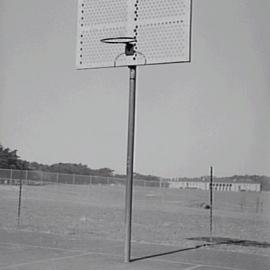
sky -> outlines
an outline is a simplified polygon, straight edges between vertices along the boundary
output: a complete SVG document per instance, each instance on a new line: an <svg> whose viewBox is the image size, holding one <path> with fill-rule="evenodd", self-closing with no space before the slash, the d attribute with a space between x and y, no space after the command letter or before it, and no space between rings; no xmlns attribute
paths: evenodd
<svg viewBox="0 0 270 270"><path fill-rule="evenodd" d="M210 166L214 166L216 176L227 176L237 174L251 174L270 175L270 33L269 22L270 0L193 0L192 50L192 63L139 67L137 82L136 128L135 145L135 172L158 175L164 177L199 176L208 174ZM17 150L22 159L50 164L60 162L84 163L93 168L109 167L117 173L125 173L126 163L128 106L128 68L88 70L78 71L75 67L77 0L32 0L18 1L0 0L0 142L6 147Z"/></svg>

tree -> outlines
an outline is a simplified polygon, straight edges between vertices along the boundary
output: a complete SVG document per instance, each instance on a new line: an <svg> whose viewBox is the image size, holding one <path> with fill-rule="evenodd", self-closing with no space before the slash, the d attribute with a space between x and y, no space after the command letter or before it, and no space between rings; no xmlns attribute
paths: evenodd
<svg viewBox="0 0 270 270"><path fill-rule="evenodd" d="M108 168L102 168L97 170L96 171L97 175L108 177L114 176L113 175L113 170L112 170Z"/></svg>
<svg viewBox="0 0 270 270"><path fill-rule="evenodd" d="M21 160L20 160L18 155L17 154L17 150L11 150L8 148L4 148L0 143L0 168L9 169L27 169L28 167L28 162Z"/></svg>

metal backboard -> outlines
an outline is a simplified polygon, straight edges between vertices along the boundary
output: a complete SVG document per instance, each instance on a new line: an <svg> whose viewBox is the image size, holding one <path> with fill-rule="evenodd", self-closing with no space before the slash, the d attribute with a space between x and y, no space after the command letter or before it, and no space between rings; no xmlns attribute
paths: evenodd
<svg viewBox="0 0 270 270"><path fill-rule="evenodd" d="M78 0L77 39L76 66L79 69L121 66L160 64L166 63L189 62L190 58L191 20L191 0ZM133 37L136 41L134 54L130 56L124 55L125 44L105 44L100 41L102 39L115 37Z"/></svg>

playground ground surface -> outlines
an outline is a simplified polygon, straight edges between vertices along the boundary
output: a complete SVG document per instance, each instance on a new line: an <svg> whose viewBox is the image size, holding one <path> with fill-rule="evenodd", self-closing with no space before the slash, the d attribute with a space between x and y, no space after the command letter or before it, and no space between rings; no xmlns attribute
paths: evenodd
<svg viewBox="0 0 270 270"><path fill-rule="evenodd" d="M132 243L132 263L124 263L123 249L123 241L112 240L97 238L78 239L43 233L36 233L17 230L1 230L0 232L0 270L14 269L21 270L65 270L73 269L80 270L88 269L103 270L108 269L113 270L124 269L157 270L166 269L189 270L193 269L200 270L224 270L228 269L237 270L268 270L270 265L270 257L266 255L250 254L215 248L225 243L216 241L194 245L187 248L186 247L140 243Z"/></svg>
<svg viewBox="0 0 270 270"><path fill-rule="evenodd" d="M0 188L0 270L11 269L25 270L70 269L82 270L87 269L150 269L221 270L227 269L242 270L259 270L270 269L270 218L269 207L270 197L268 193L247 193L215 192L214 199L213 237L211 242L209 236L209 211L203 207L208 201L209 193L201 191L135 187L134 194L134 203L132 243L132 263L128 264L124 263L124 186L107 186L91 185L87 186L67 185L23 186L20 224L18 225L17 213L18 203L18 186L2 186Z"/></svg>

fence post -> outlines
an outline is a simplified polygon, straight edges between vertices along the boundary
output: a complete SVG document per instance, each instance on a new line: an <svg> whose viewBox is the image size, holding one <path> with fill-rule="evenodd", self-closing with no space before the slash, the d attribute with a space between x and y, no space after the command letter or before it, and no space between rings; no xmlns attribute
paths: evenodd
<svg viewBox="0 0 270 270"><path fill-rule="evenodd" d="M10 179L8 184L11 184L13 177L13 169L10 169Z"/></svg>
<svg viewBox="0 0 270 270"><path fill-rule="evenodd" d="M25 173L25 179L27 184L29 185L28 178L28 170L26 170Z"/></svg>
<svg viewBox="0 0 270 270"><path fill-rule="evenodd" d="M21 208L21 204L22 190L22 177L23 171L22 169L20 173L19 186L19 196L18 207L17 222L18 227L20 224Z"/></svg>
<svg viewBox="0 0 270 270"><path fill-rule="evenodd" d="M210 190L210 241L212 242L213 226L213 168L211 165L210 170L210 188L209 186Z"/></svg>
<svg viewBox="0 0 270 270"><path fill-rule="evenodd" d="M75 185L75 174L73 172L72 181L73 185Z"/></svg>
<svg viewBox="0 0 270 270"><path fill-rule="evenodd" d="M44 173L45 172L41 171L41 177L42 185L44 185Z"/></svg>
<svg viewBox="0 0 270 270"><path fill-rule="evenodd" d="M90 180L89 185L93 184L92 181L92 176L90 174L89 178Z"/></svg>

